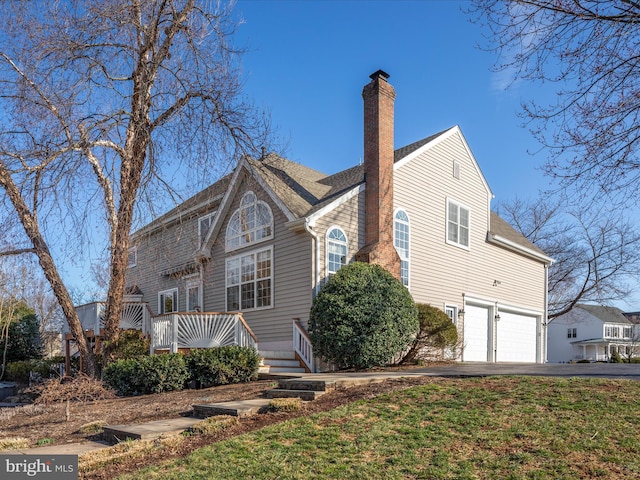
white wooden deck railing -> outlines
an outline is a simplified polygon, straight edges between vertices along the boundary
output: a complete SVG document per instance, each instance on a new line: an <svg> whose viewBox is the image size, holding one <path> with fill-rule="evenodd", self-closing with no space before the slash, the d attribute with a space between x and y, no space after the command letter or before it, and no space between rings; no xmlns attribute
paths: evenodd
<svg viewBox="0 0 640 480"><path fill-rule="evenodd" d="M149 334L151 329L150 322L151 316L147 303L139 302L124 302L120 322L120 329L135 329L140 330L145 334ZM104 319L106 308L106 302L94 302L87 304L75 307L79 317L83 330L93 330L97 335L104 327ZM67 324L65 332L69 331Z"/></svg>
<svg viewBox="0 0 640 480"><path fill-rule="evenodd" d="M241 313L216 313L178 312L151 318L152 332L151 352L160 349L167 349L173 353L177 352L181 348L211 348L232 345L236 345L258 349L257 339L243 318Z"/></svg>
<svg viewBox="0 0 640 480"><path fill-rule="evenodd" d="M306 331L298 319L293 319L293 337L294 351L302 360L306 365L310 372L314 372L315 370L313 350L311 343Z"/></svg>

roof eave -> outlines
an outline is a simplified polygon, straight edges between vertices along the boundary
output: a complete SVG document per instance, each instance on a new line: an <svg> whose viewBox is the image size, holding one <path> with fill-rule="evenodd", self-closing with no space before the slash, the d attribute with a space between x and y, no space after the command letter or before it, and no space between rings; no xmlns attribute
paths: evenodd
<svg viewBox="0 0 640 480"><path fill-rule="evenodd" d="M555 262L553 259L532 249L520 245L502 236L493 234L490 231L487 236L487 240L488 242L499 246L542 262L547 265L551 265Z"/></svg>

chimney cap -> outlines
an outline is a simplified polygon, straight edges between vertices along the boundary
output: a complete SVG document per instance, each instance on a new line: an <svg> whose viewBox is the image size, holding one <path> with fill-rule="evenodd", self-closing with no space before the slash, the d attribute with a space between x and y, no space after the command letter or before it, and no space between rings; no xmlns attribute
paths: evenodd
<svg viewBox="0 0 640 480"><path fill-rule="evenodd" d="M370 75L370 77L372 80L376 80L377 78L381 77L385 80L387 80L390 76L389 74L384 71L380 69Z"/></svg>

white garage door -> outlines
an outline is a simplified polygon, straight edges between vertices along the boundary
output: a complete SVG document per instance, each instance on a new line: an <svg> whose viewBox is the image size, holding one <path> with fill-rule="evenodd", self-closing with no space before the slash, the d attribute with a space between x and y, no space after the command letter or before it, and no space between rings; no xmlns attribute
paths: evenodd
<svg viewBox="0 0 640 480"><path fill-rule="evenodd" d="M537 321L536 317L500 311L500 318L497 322L497 345L496 360L499 362L536 362L536 350L537 334L536 325Z"/></svg>
<svg viewBox="0 0 640 480"><path fill-rule="evenodd" d="M481 361L486 362L488 359L488 335L489 325L488 321L489 315L489 308L480 306L465 305L464 323L463 354L463 361Z"/></svg>

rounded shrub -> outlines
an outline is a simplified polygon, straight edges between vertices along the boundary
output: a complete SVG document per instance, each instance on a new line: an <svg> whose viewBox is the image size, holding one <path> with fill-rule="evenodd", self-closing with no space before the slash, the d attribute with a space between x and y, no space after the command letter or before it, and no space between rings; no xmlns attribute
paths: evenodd
<svg viewBox="0 0 640 480"><path fill-rule="evenodd" d="M311 341L315 352L326 361L333 364L338 368L353 368L360 369L386 365L396 356L411 344L418 330L417 310L409 291L395 278L380 266L366 263L356 262L341 268L323 287L314 300L310 314L309 328Z"/></svg>
<svg viewBox="0 0 640 480"><path fill-rule="evenodd" d="M186 358L187 364L191 378L199 387L207 387L232 383L248 382L257 379L260 359L259 353L253 347L225 346L217 348L192 350Z"/></svg>
<svg viewBox="0 0 640 480"><path fill-rule="evenodd" d="M407 363L425 357L432 357L443 358L445 349L455 347L458 341L458 333L456 327L445 312L431 305L418 303L416 306L418 311L419 327L419 332L410 348L400 363Z"/></svg>
<svg viewBox="0 0 640 480"><path fill-rule="evenodd" d="M106 365L103 370L102 375L104 382L122 396L128 396L163 392L183 389L189 377L189 373L184 356L180 353L175 354L164 354L117 360Z"/></svg>

